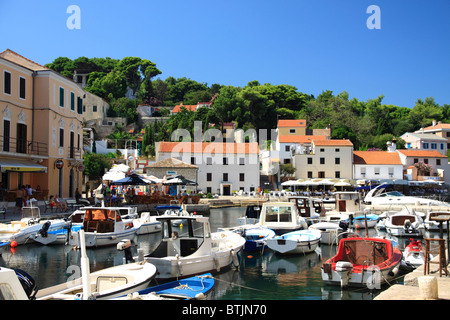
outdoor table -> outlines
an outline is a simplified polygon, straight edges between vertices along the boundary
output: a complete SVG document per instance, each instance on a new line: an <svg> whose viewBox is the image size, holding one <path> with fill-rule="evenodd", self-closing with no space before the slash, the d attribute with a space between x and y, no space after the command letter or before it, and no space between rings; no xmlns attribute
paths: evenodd
<svg viewBox="0 0 450 320"><path fill-rule="evenodd" d="M450 214L448 215L441 215L429 218L431 220L439 222L440 234L440 238L443 239L443 222L446 222L447 224L447 252L448 250L447 257L447 264L449 263L450 255L450 242L449 235L450 231L449 227L450 221Z"/></svg>

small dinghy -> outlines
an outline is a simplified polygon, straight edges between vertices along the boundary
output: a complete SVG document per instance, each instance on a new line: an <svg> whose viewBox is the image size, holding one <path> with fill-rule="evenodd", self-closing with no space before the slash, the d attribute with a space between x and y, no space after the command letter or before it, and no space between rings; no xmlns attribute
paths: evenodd
<svg viewBox="0 0 450 320"><path fill-rule="evenodd" d="M320 243L323 244L330 245L334 243L338 244L339 240L340 240L341 236L338 235L344 231L344 230L338 223L328 222L320 222L318 223L313 224L308 228L311 230L317 230L321 232L321 236Z"/></svg>
<svg viewBox="0 0 450 320"><path fill-rule="evenodd" d="M380 217L376 214L367 214L365 215L360 215L353 217L352 216L351 226L357 229L374 228L377 224L380 219ZM349 219L345 221L350 223Z"/></svg>
<svg viewBox="0 0 450 320"><path fill-rule="evenodd" d="M302 230L290 232L267 240L267 246L272 250L284 254L300 254L312 252L316 249L320 242L321 236L321 232L313 229L307 230Z"/></svg>
<svg viewBox="0 0 450 320"><path fill-rule="evenodd" d="M263 227L252 227L243 229L241 234L243 238L247 241L244 246L243 251L247 252L258 251L264 251L267 247L267 241L275 237L275 233L273 230Z"/></svg>
<svg viewBox="0 0 450 320"><path fill-rule="evenodd" d="M394 247L391 241L387 239L375 238L357 238L345 238L340 241L337 253L335 256L327 260L322 266L322 279L327 284L338 285L344 288L349 286L364 287L371 289L380 289L382 283L388 283L394 279L399 272L402 259L402 254L399 249Z"/></svg>
<svg viewBox="0 0 450 320"><path fill-rule="evenodd" d="M213 288L215 283L214 279L210 273L205 274L183 279L174 281L155 286L114 299L112 300L205 300L208 294Z"/></svg>

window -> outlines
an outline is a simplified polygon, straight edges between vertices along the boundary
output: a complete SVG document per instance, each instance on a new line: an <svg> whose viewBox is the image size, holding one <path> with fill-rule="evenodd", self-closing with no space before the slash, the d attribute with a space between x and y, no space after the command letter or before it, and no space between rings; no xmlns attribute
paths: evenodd
<svg viewBox="0 0 450 320"><path fill-rule="evenodd" d="M436 148L437 150L437 144L435 143L431 143L431 149L435 150Z"/></svg>
<svg viewBox="0 0 450 320"><path fill-rule="evenodd" d="M389 175L392 176L394 175L394 168L390 167L389 166L388 171Z"/></svg>
<svg viewBox="0 0 450 320"><path fill-rule="evenodd" d="M59 105L60 107L64 107L64 88L60 87L59 92L60 90L59 101Z"/></svg>
<svg viewBox="0 0 450 320"><path fill-rule="evenodd" d="M335 171L335 178L340 178L340 171Z"/></svg>
<svg viewBox="0 0 450 320"><path fill-rule="evenodd" d="M335 152L340 152L340 150L341 149L337 148L336 147Z"/></svg>
<svg viewBox="0 0 450 320"><path fill-rule="evenodd" d="M440 145L440 149L443 150L444 150L444 145L442 142Z"/></svg>
<svg viewBox="0 0 450 320"><path fill-rule="evenodd" d="M195 157L191 157L190 161L192 165L195 165Z"/></svg>
<svg viewBox="0 0 450 320"><path fill-rule="evenodd" d="M223 181L227 182L228 180L228 173L223 173Z"/></svg>
<svg viewBox="0 0 450 320"><path fill-rule="evenodd" d="M436 159L436 165L439 166L441 165L441 160L440 159Z"/></svg>
<svg viewBox="0 0 450 320"><path fill-rule="evenodd" d="M239 181L245 181L245 174L244 173L240 173L239 177Z"/></svg>
<svg viewBox="0 0 450 320"><path fill-rule="evenodd" d="M427 164L428 164L428 159L424 159L424 163Z"/></svg>
<svg viewBox="0 0 450 320"><path fill-rule="evenodd" d="M360 173L362 177L365 177L366 173L366 168L362 167L361 166Z"/></svg>
<svg viewBox="0 0 450 320"><path fill-rule="evenodd" d="M340 158L335 158L335 164L340 164Z"/></svg>
<svg viewBox="0 0 450 320"><path fill-rule="evenodd" d="M325 152L325 149L324 148L320 148L320 152Z"/></svg>
<svg viewBox="0 0 450 320"><path fill-rule="evenodd" d="M3 133L3 151L9 152L10 150L10 121L8 120L4 120Z"/></svg>
<svg viewBox="0 0 450 320"><path fill-rule="evenodd" d="M241 165L245 165L245 158L239 158L239 164Z"/></svg>
<svg viewBox="0 0 450 320"><path fill-rule="evenodd" d="M286 152L290 152L290 146L285 146L285 150Z"/></svg>
<svg viewBox="0 0 450 320"><path fill-rule="evenodd" d="M313 175L312 171L308 171L307 173L307 177L309 178L313 178Z"/></svg>
<svg viewBox="0 0 450 320"><path fill-rule="evenodd" d="M418 158L414 158L414 163L418 163L419 162Z"/></svg>
<svg viewBox="0 0 450 320"><path fill-rule="evenodd" d="M19 77L19 98L24 99L26 99L26 79L22 77Z"/></svg>
<svg viewBox="0 0 450 320"><path fill-rule="evenodd" d="M319 171L318 174L318 178L325 178L325 172L323 172Z"/></svg>
<svg viewBox="0 0 450 320"><path fill-rule="evenodd" d="M60 128L59 141L59 147L64 147L64 129L62 128Z"/></svg>
<svg viewBox="0 0 450 320"><path fill-rule="evenodd" d="M307 160L307 164L313 164L313 158L312 157L308 157Z"/></svg>
<svg viewBox="0 0 450 320"><path fill-rule="evenodd" d="M427 143L423 143L423 149L429 149L429 144Z"/></svg>
<svg viewBox="0 0 450 320"><path fill-rule="evenodd" d="M374 173L375 175L379 175L380 173L380 168L379 167L375 167L374 169Z"/></svg>
<svg viewBox="0 0 450 320"><path fill-rule="evenodd" d="M210 193L212 193L212 188L210 187L205 188L207 189L207 194Z"/></svg>
<svg viewBox="0 0 450 320"><path fill-rule="evenodd" d="M291 159L284 159L284 164L290 164L291 163Z"/></svg>
<svg viewBox="0 0 450 320"><path fill-rule="evenodd" d="M93 112L97 112L97 107L95 104L93 107Z"/></svg>
<svg viewBox="0 0 450 320"><path fill-rule="evenodd" d="M70 104L70 108L73 112L75 109L75 95L72 91L71 93Z"/></svg>
<svg viewBox="0 0 450 320"><path fill-rule="evenodd" d="M325 158L320 158L320 164L325 164Z"/></svg>
<svg viewBox="0 0 450 320"><path fill-rule="evenodd" d="M212 173L207 173L207 179L205 180L209 181L212 181Z"/></svg>
<svg viewBox="0 0 450 320"><path fill-rule="evenodd" d="M295 134L296 133L296 129L289 129L289 133L291 134Z"/></svg>
<svg viewBox="0 0 450 320"><path fill-rule="evenodd" d="M25 124L19 123L17 125L17 133L16 152L19 153L26 153L27 143L27 127Z"/></svg>
<svg viewBox="0 0 450 320"><path fill-rule="evenodd" d="M212 157L207 157L206 162L207 165L212 165Z"/></svg>
<svg viewBox="0 0 450 320"><path fill-rule="evenodd" d="M11 73L7 71L4 71L4 93L8 95L11 95Z"/></svg>
<svg viewBox="0 0 450 320"><path fill-rule="evenodd" d="M228 165L228 158L224 157L223 160L223 165Z"/></svg>

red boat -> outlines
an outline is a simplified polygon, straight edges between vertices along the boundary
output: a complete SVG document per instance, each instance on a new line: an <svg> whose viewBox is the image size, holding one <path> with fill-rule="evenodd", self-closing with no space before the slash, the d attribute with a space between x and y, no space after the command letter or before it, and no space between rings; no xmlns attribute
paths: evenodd
<svg viewBox="0 0 450 320"><path fill-rule="evenodd" d="M342 239L339 244L338 250L336 255L325 262L322 267L322 279L328 284L339 285L343 287L353 286L364 287L371 289L379 289L383 283L389 283L395 278L399 271L400 264L402 259L402 254L399 249L395 248L390 240L378 238L366 238L357 237Z"/></svg>

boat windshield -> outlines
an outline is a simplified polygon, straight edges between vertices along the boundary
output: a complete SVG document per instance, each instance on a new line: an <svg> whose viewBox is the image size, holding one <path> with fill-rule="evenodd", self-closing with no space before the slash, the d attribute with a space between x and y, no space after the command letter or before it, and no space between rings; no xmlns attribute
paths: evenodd
<svg viewBox="0 0 450 320"><path fill-rule="evenodd" d="M265 221L268 222L292 222L292 217L291 213L292 209L291 206L284 206L270 205L266 207L266 216Z"/></svg>
<svg viewBox="0 0 450 320"><path fill-rule="evenodd" d="M379 195L379 197L401 197L405 196L400 192L396 191L389 191L391 192L387 192Z"/></svg>
<svg viewBox="0 0 450 320"><path fill-rule="evenodd" d="M40 218L40 211L38 207L23 207L22 212L22 219L28 218L33 219Z"/></svg>
<svg viewBox="0 0 450 320"><path fill-rule="evenodd" d="M163 224L163 238L203 238L203 234L204 228L203 223L197 221L193 219L186 219L180 218L182 219L168 219L160 220ZM210 236L208 233L206 237Z"/></svg>

